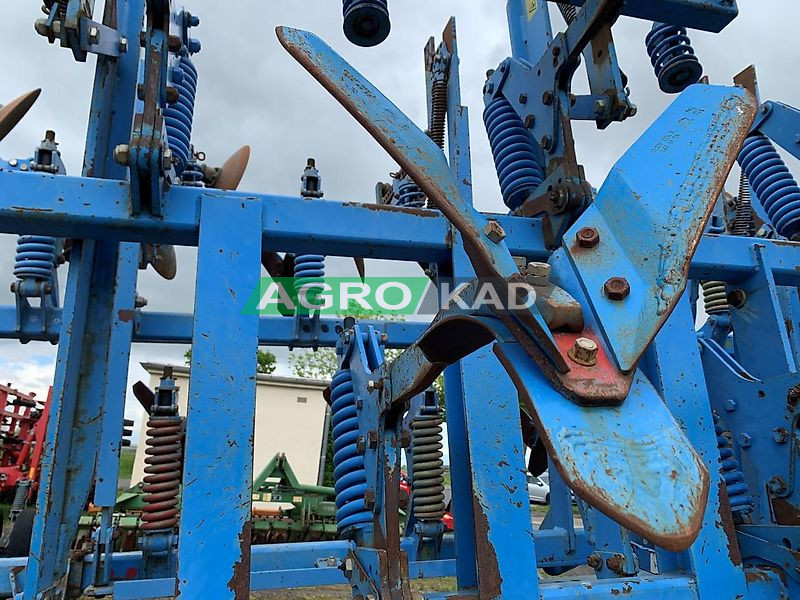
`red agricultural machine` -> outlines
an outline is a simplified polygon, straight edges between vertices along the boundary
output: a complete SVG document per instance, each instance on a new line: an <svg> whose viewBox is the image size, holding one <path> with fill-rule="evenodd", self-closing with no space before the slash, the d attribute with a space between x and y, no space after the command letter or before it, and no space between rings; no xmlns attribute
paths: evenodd
<svg viewBox="0 0 800 600"><path fill-rule="evenodd" d="M12 523L10 530L3 535L0 541L0 551L7 556L27 555L35 511L33 506L39 485L39 473L43 443L48 421L52 394L51 387L45 401L37 399L34 393L23 393L9 385L0 385L0 403L3 407L0 417L0 499L7 500L13 498L9 516ZM0 524L4 520L0 514Z"/></svg>

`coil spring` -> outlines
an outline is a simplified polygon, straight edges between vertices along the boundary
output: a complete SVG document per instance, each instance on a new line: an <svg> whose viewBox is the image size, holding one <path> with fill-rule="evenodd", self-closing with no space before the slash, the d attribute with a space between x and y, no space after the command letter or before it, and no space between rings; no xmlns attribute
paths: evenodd
<svg viewBox="0 0 800 600"><path fill-rule="evenodd" d="M295 293L299 293L301 287L308 284L321 281L325 274L325 256L316 254L304 254L296 257L294 268L294 285ZM313 300L314 292L309 290L306 295L309 300Z"/></svg>
<svg viewBox="0 0 800 600"><path fill-rule="evenodd" d="M144 478L143 487L142 529L148 531L173 528L177 525L179 518L178 497L181 479L182 458L183 419L179 417L165 417L151 417L147 422Z"/></svg>
<svg viewBox="0 0 800 600"><path fill-rule="evenodd" d="M538 161L536 148L532 137L508 101L502 97L496 97L487 106L483 113L483 117L493 155L499 182L505 204L512 210L520 206L529 192L537 188L544 179L544 171Z"/></svg>
<svg viewBox="0 0 800 600"><path fill-rule="evenodd" d="M647 51L661 90L666 93L677 93L698 82L702 75L702 68L695 54L685 28L679 26L655 22L645 39Z"/></svg>
<svg viewBox="0 0 800 600"><path fill-rule="evenodd" d="M180 56L173 68L173 84L178 92L178 100L174 103L168 104L164 111L164 120L169 146L175 158L175 168L177 175L181 176L186 166L192 158L191 147L191 140L196 92L197 88L197 71L189 56Z"/></svg>
<svg viewBox="0 0 800 600"><path fill-rule="evenodd" d="M445 125L447 109L447 81L443 78L438 78L433 81L431 89L431 123L429 135L434 142L442 149L444 148Z"/></svg>
<svg viewBox="0 0 800 600"><path fill-rule="evenodd" d="M368 47L377 45L384 41L389 34L391 27L388 10L388 0L343 0L344 32L349 41L359 46Z"/></svg>
<svg viewBox="0 0 800 600"><path fill-rule="evenodd" d="M10 510L10 514L14 515L18 514L24 510L26 505L28 495L31 485L31 479L24 479L19 481L15 490L15 493Z"/></svg>
<svg viewBox="0 0 800 600"><path fill-rule="evenodd" d="M406 176L402 182L398 185L398 196L396 206L411 208L425 208L427 203L425 194L421 190L411 179Z"/></svg>
<svg viewBox="0 0 800 600"><path fill-rule="evenodd" d="M794 240L800 229L800 189L783 161L768 138L762 134L754 134L746 139L738 157L738 161L752 187L752 192L762 205L779 235Z"/></svg>
<svg viewBox="0 0 800 600"><path fill-rule="evenodd" d="M188 187L204 187L203 180L204 174L201 166L194 160L193 160L187 164L181 176L181 185Z"/></svg>
<svg viewBox="0 0 800 600"><path fill-rule="evenodd" d="M732 512L743 515L752 512L754 504L753 499L750 495L749 488L740 469L739 463L734 457L734 453L730 440L724 434L724 430L717 414L713 414L715 431L723 476Z"/></svg>
<svg viewBox="0 0 800 600"><path fill-rule="evenodd" d="M333 430L334 470L338 529L341 531L348 527L362 525L372 521L372 516L365 503L366 481L366 474L363 456L359 453L357 444L359 435L358 417L351 371L347 369L341 369L334 374L331 384L331 406Z"/></svg>
<svg viewBox="0 0 800 600"><path fill-rule="evenodd" d="M20 235L17 240L15 263L13 273L19 280L28 279L47 281L52 277L57 262L56 247L56 239L52 237L33 235Z"/></svg>
<svg viewBox="0 0 800 600"><path fill-rule="evenodd" d="M441 520L445 513L444 497L444 477L442 433L442 418L437 407L425 407L420 415L413 419L411 423L412 433L413 515L420 520Z"/></svg>
<svg viewBox="0 0 800 600"><path fill-rule="evenodd" d="M729 306L727 300L727 293L724 281L707 281L701 283L703 298L705 312L709 315L721 314L729 311ZM707 227L707 232L714 234L723 234L726 230L724 224L720 224L716 215L712 215L711 219Z"/></svg>
<svg viewBox="0 0 800 600"><path fill-rule="evenodd" d="M740 177L739 191L736 202L736 215L731 230L732 234L738 236L752 236L754 232L754 219L751 201L751 195L749 182L743 170Z"/></svg>

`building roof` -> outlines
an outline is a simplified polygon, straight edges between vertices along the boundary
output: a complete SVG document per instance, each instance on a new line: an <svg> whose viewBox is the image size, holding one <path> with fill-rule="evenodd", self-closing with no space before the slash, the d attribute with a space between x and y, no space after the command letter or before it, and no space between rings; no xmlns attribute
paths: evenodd
<svg viewBox="0 0 800 600"><path fill-rule="evenodd" d="M327 387L331 383L328 381L309 378L291 377L263 374L256 374L257 382L262 383L271 383L280 385L284 385L323 389ZM170 365L163 363L142 362L141 365L148 373L160 376L166 366L172 367L174 373L188 376L190 372L190 367L183 365Z"/></svg>

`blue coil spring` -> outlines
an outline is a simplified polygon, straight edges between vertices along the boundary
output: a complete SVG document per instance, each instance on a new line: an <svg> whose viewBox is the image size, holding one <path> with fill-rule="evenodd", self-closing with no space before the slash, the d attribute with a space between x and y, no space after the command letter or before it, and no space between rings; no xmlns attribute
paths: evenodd
<svg viewBox="0 0 800 600"><path fill-rule="evenodd" d="M401 207L416 208L422 208L426 207L426 196L416 184L411 180L406 178L398 187L398 196L396 205Z"/></svg>
<svg viewBox="0 0 800 600"><path fill-rule="evenodd" d="M296 294L303 285L321 281L325 274L325 256L316 254L306 254L295 257L294 274L294 287ZM316 304L314 292L310 291L306 295L310 301Z"/></svg>
<svg viewBox="0 0 800 600"><path fill-rule="evenodd" d="M518 208L524 201L528 193L536 189L544 179L544 170L538 159L537 150L533 138L508 101L502 97L496 97L485 108L483 117L493 155L504 202L512 211Z"/></svg>
<svg viewBox="0 0 800 600"><path fill-rule="evenodd" d="M202 168L195 160L193 160L187 164L181 176L181 185L189 187L204 187L203 179L204 175Z"/></svg>
<svg viewBox="0 0 800 600"><path fill-rule="evenodd" d="M732 512L744 515L753 511L754 502L738 462L735 458L731 442L725 434L718 416L714 414L715 431L723 476Z"/></svg>
<svg viewBox="0 0 800 600"><path fill-rule="evenodd" d="M367 510L364 497L367 489L364 458L358 451L357 443L359 435L358 417L351 371L344 368L334 374L331 384L331 406L333 430L334 472L337 514L337 525L340 532L348 527L366 524L372 522L372 514Z"/></svg>
<svg viewBox="0 0 800 600"><path fill-rule="evenodd" d="M176 174L180 177L192 158L191 145L191 140L196 92L197 88L197 70L188 56L180 56L173 68L173 85L178 91L178 101L168 105L164 110L165 127L167 132L168 143L175 159L175 166Z"/></svg>
<svg viewBox="0 0 800 600"><path fill-rule="evenodd" d="M800 189L783 161L768 138L762 134L755 134L747 138L738 156L738 161L750 183L752 193L761 203L778 235L794 240L800 229Z"/></svg>
<svg viewBox="0 0 800 600"><path fill-rule="evenodd" d="M388 10L388 0L343 0L344 32L350 42L363 47L369 47L377 45L384 41L390 32L391 26Z"/></svg>
<svg viewBox="0 0 800 600"><path fill-rule="evenodd" d="M660 89L666 93L677 93L698 82L701 78L703 69L695 54L685 28L679 26L655 22L651 30L645 38L646 48L659 83Z"/></svg>
<svg viewBox="0 0 800 600"><path fill-rule="evenodd" d="M20 280L29 279L41 281L49 281L56 267L56 239L52 237L33 235L20 235L17 240L15 263L13 273Z"/></svg>

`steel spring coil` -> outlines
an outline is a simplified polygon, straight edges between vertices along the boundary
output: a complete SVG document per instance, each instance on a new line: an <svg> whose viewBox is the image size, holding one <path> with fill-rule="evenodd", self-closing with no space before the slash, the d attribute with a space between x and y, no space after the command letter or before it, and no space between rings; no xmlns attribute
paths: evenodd
<svg viewBox="0 0 800 600"><path fill-rule="evenodd" d="M695 54L685 28L679 26L655 22L645 39L646 48L661 90L666 93L677 93L698 82L702 75L702 68Z"/></svg>
<svg viewBox="0 0 800 600"><path fill-rule="evenodd" d="M417 185L407 175L398 187L398 195L396 205L401 207L414 208L425 208L427 203L426 196Z"/></svg>
<svg viewBox="0 0 800 600"><path fill-rule="evenodd" d="M736 215L731 230L732 235L741 236L752 236L754 232L754 218L751 201L751 195L749 182L743 170L740 177L739 191L736 202Z"/></svg>
<svg viewBox="0 0 800 600"><path fill-rule="evenodd" d="M437 408L427 406L420 415L413 419L411 423L412 433L413 515L420 520L441 520L445 513L444 494L444 475L442 433L443 420Z"/></svg>
<svg viewBox="0 0 800 600"><path fill-rule="evenodd" d="M202 168L195 160L193 160L187 164L181 176L181 185L188 187L204 187L203 179L204 175Z"/></svg>
<svg viewBox="0 0 800 600"><path fill-rule="evenodd" d="M20 280L29 279L44 281L50 280L56 267L57 260L56 247L56 239L52 237L33 235L20 235L17 240L15 263L13 273Z"/></svg>
<svg viewBox="0 0 800 600"><path fill-rule="evenodd" d="M363 455L359 453L358 446L359 430L357 410L351 372L347 369L341 369L334 374L331 384L331 406L333 430L334 472L337 514L337 530L341 531L349 527L363 525L372 522L372 514L367 510L365 501L366 483L366 474Z"/></svg>
<svg viewBox="0 0 800 600"><path fill-rule="evenodd" d="M768 138L762 134L755 134L747 138L738 156L738 161L751 185L752 192L762 205L778 234L789 239L795 239L800 229L800 189L783 161Z"/></svg>
<svg viewBox="0 0 800 600"><path fill-rule="evenodd" d="M388 9L388 0L343 0L344 31L348 40L357 45L365 47L375 46L385 40L390 31L391 27Z"/></svg>
<svg viewBox="0 0 800 600"><path fill-rule="evenodd" d="M703 298L705 312L709 315L721 314L729 311L729 307L727 299L727 293L724 281L707 281L701 283ZM725 234L725 225L721 225L716 222L717 217L713 215L712 216L706 231L713 234Z"/></svg>
<svg viewBox="0 0 800 600"><path fill-rule="evenodd" d="M142 530L148 531L174 528L178 523L179 517L178 498L181 480L182 462L183 418L179 417L165 417L151 417L147 422L145 460L143 487Z"/></svg>
<svg viewBox="0 0 800 600"><path fill-rule="evenodd" d="M528 193L536 189L544 179L544 171L537 158L537 152L534 140L508 101L502 97L496 97L485 108L483 117L493 155L504 202L512 211L518 208L524 201Z"/></svg>
<svg viewBox="0 0 800 600"><path fill-rule="evenodd" d="M300 289L305 285L314 283L321 282L325 274L325 256L316 254L305 254L296 256L294 268L294 285L295 293L299 294ZM316 304L315 297L319 292L314 289L307 290L306 296L310 303Z"/></svg>
<svg viewBox="0 0 800 600"><path fill-rule="evenodd" d="M194 110L197 86L197 70L188 56L180 56L173 68L173 86L178 90L178 98L176 102L167 105L164 111L164 118L169 146L175 159L175 170L179 178L192 158L191 145L191 140Z"/></svg>
<svg viewBox="0 0 800 600"><path fill-rule="evenodd" d="M753 510L754 502L738 462L735 458L731 442L726 436L718 415L714 414L715 431L723 476L732 512L743 515L749 513Z"/></svg>
<svg viewBox="0 0 800 600"><path fill-rule="evenodd" d="M444 149L445 128L447 108L447 81L443 78L438 78L433 81L431 91L431 126L429 131L429 135L434 142L442 149Z"/></svg>

